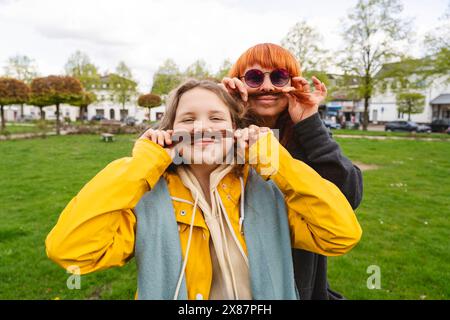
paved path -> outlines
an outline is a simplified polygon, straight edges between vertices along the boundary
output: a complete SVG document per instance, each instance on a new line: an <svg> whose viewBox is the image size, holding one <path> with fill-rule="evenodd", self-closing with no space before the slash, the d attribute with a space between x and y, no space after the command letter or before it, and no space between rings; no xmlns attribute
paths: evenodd
<svg viewBox="0 0 450 320"><path fill-rule="evenodd" d="M333 133L333 137L336 138L342 138L359 139L380 140L405 140L426 141L443 141L450 142L450 139L431 138L423 137L409 137L387 136L380 136L358 135L349 135Z"/></svg>

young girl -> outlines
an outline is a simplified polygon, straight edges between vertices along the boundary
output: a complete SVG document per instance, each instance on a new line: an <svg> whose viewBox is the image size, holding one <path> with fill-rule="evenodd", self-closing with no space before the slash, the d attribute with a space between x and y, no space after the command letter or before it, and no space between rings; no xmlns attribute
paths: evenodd
<svg viewBox="0 0 450 320"><path fill-rule="evenodd" d="M298 299L293 272L291 248L299 248L330 256L342 255L354 247L361 237L361 229L349 203L335 185L324 179L304 163L295 159L282 147L269 129L253 126L241 129L242 107L218 85L212 82L191 80L182 85L173 93L165 115L158 130L148 130L136 142L131 156L114 161L93 178L64 209L56 225L45 240L48 257L65 268L77 266L82 274L117 266L122 266L134 256L138 267L138 299ZM246 148L246 164L236 164L236 142ZM183 134L183 140L177 144L177 134ZM194 140L188 139L187 133L194 133ZM233 133L218 137L218 132ZM183 162L174 161L179 154Z"/></svg>

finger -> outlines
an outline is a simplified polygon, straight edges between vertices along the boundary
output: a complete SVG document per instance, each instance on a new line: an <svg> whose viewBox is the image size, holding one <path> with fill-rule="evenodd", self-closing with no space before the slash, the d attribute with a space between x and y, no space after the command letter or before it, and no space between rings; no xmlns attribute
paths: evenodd
<svg viewBox="0 0 450 320"><path fill-rule="evenodd" d="M157 135L155 131L153 129L150 133L149 131L149 136L148 136L151 141L155 143L157 143Z"/></svg>
<svg viewBox="0 0 450 320"><path fill-rule="evenodd" d="M253 145L259 138L260 133L260 129L258 126L252 125L249 128L249 137L248 142L249 146Z"/></svg>
<svg viewBox="0 0 450 320"><path fill-rule="evenodd" d="M302 77L293 77L292 80L293 83L298 84L304 85L308 84L308 80Z"/></svg>
<svg viewBox="0 0 450 320"><path fill-rule="evenodd" d="M327 92L327 88L325 84L323 82L321 85L321 91L326 95L328 91Z"/></svg>
<svg viewBox="0 0 450 320"><path fill-rule="evenodd" d="M241 80L237 78L233 78L235 86L236 86L240 93L242 99L245 103L248 99L248 94L247 89L246 89L244 84Z"/></svg>
<svg viewBox="0 0 450 320"><path fill-rule="evenodd" d="M153 129L148 129L142 134L141 138L142 137L150 139L151 131L152 133Z"/></svg>
<svg viewBox="0 0 450 320"><path fill-rule="evenodd" d="M244 128L241 132L242 135L241 138L244 142L248 141L249 134L249 130L248 128Z"/></svg>
<svg viewBox="0 0 450 320"><path fill-rule="evenodd" d="M227 87L234 90L235 89L236 89L235 83L234 83L233 79L227 77L223 79L222 83Z"/></svg>
<svg viewBox="0 0 450 320"><path fill-rule="evenodd" d="M322 91L322 82L316 78L315 77L311 78L313 79L313 83L315 90Z"/></svg>
<svg viewBox="0 0 450 320"><path fill-rule="evenodd" d="M164 135L162 131L158 131L157 134L157 143L162 146L164 146Z"/></svg>
<svg viewBox="0 0 450 320"><path fill-rule="evenodd" d="M170 145L172 144L171 133L170 133L167 131L163 131L165 145Z"/></svg>
<svg viewBox="0 0 450 320"><path fill-rule="evenodd" d="M282 92L287 93L291 92L292 91L298 90L297 88L290 86L292 87L287 87L282 89Z"/></svg>

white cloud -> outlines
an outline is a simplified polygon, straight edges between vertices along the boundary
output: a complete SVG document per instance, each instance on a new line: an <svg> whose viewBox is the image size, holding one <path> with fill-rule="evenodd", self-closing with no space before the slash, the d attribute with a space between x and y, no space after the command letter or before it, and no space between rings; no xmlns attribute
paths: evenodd
<svg viewBox="0 0 450 320"><path fill-rule="evenodd" d="M234 60L247 48L259 42L279 42L291 26L301 19L307 19L324 34L324 47L334 50L339 46L339 23L356 0L335 1L325 0L316 3L305 0L292 0L264 2L257 0L242 1L236 0L193 0L189 1L177 0L172 1L162 0L129 0L125 1L113 0L0 0L0 37L2 44L9 43L0 50L0 67L9 56L19 53L35 58L42 74L61 73L68 56L78 49L86 52L102 71L113 71L119 60L124 60L132 69L140 84L141 90L149 90L153 73L166 58L173 58L183 69L197 59L205 59L213 71L217 69L223 60L227 58ZM446 0L429 0L426 4L418 0L407 0L405 6L409 15L420 15L422 28L432 24L446 7Z"/></svg>

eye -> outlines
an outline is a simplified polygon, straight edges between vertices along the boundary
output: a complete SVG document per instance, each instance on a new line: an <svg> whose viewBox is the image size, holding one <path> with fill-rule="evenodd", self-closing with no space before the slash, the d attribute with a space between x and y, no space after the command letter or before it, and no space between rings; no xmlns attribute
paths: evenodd
<svg viewBox="0 0 450 320"><path fill-rule="evenodd" d="M213 117L211 118L210 119L210 120L217 121L223 121L224 119L220 117Z"/></svg>
<svg viewBox="0 0 450 320"><path fill-rule="evenodd" d="M192 118L186 118L181 121L182 122L191 122L195 120Z"/></svg>

